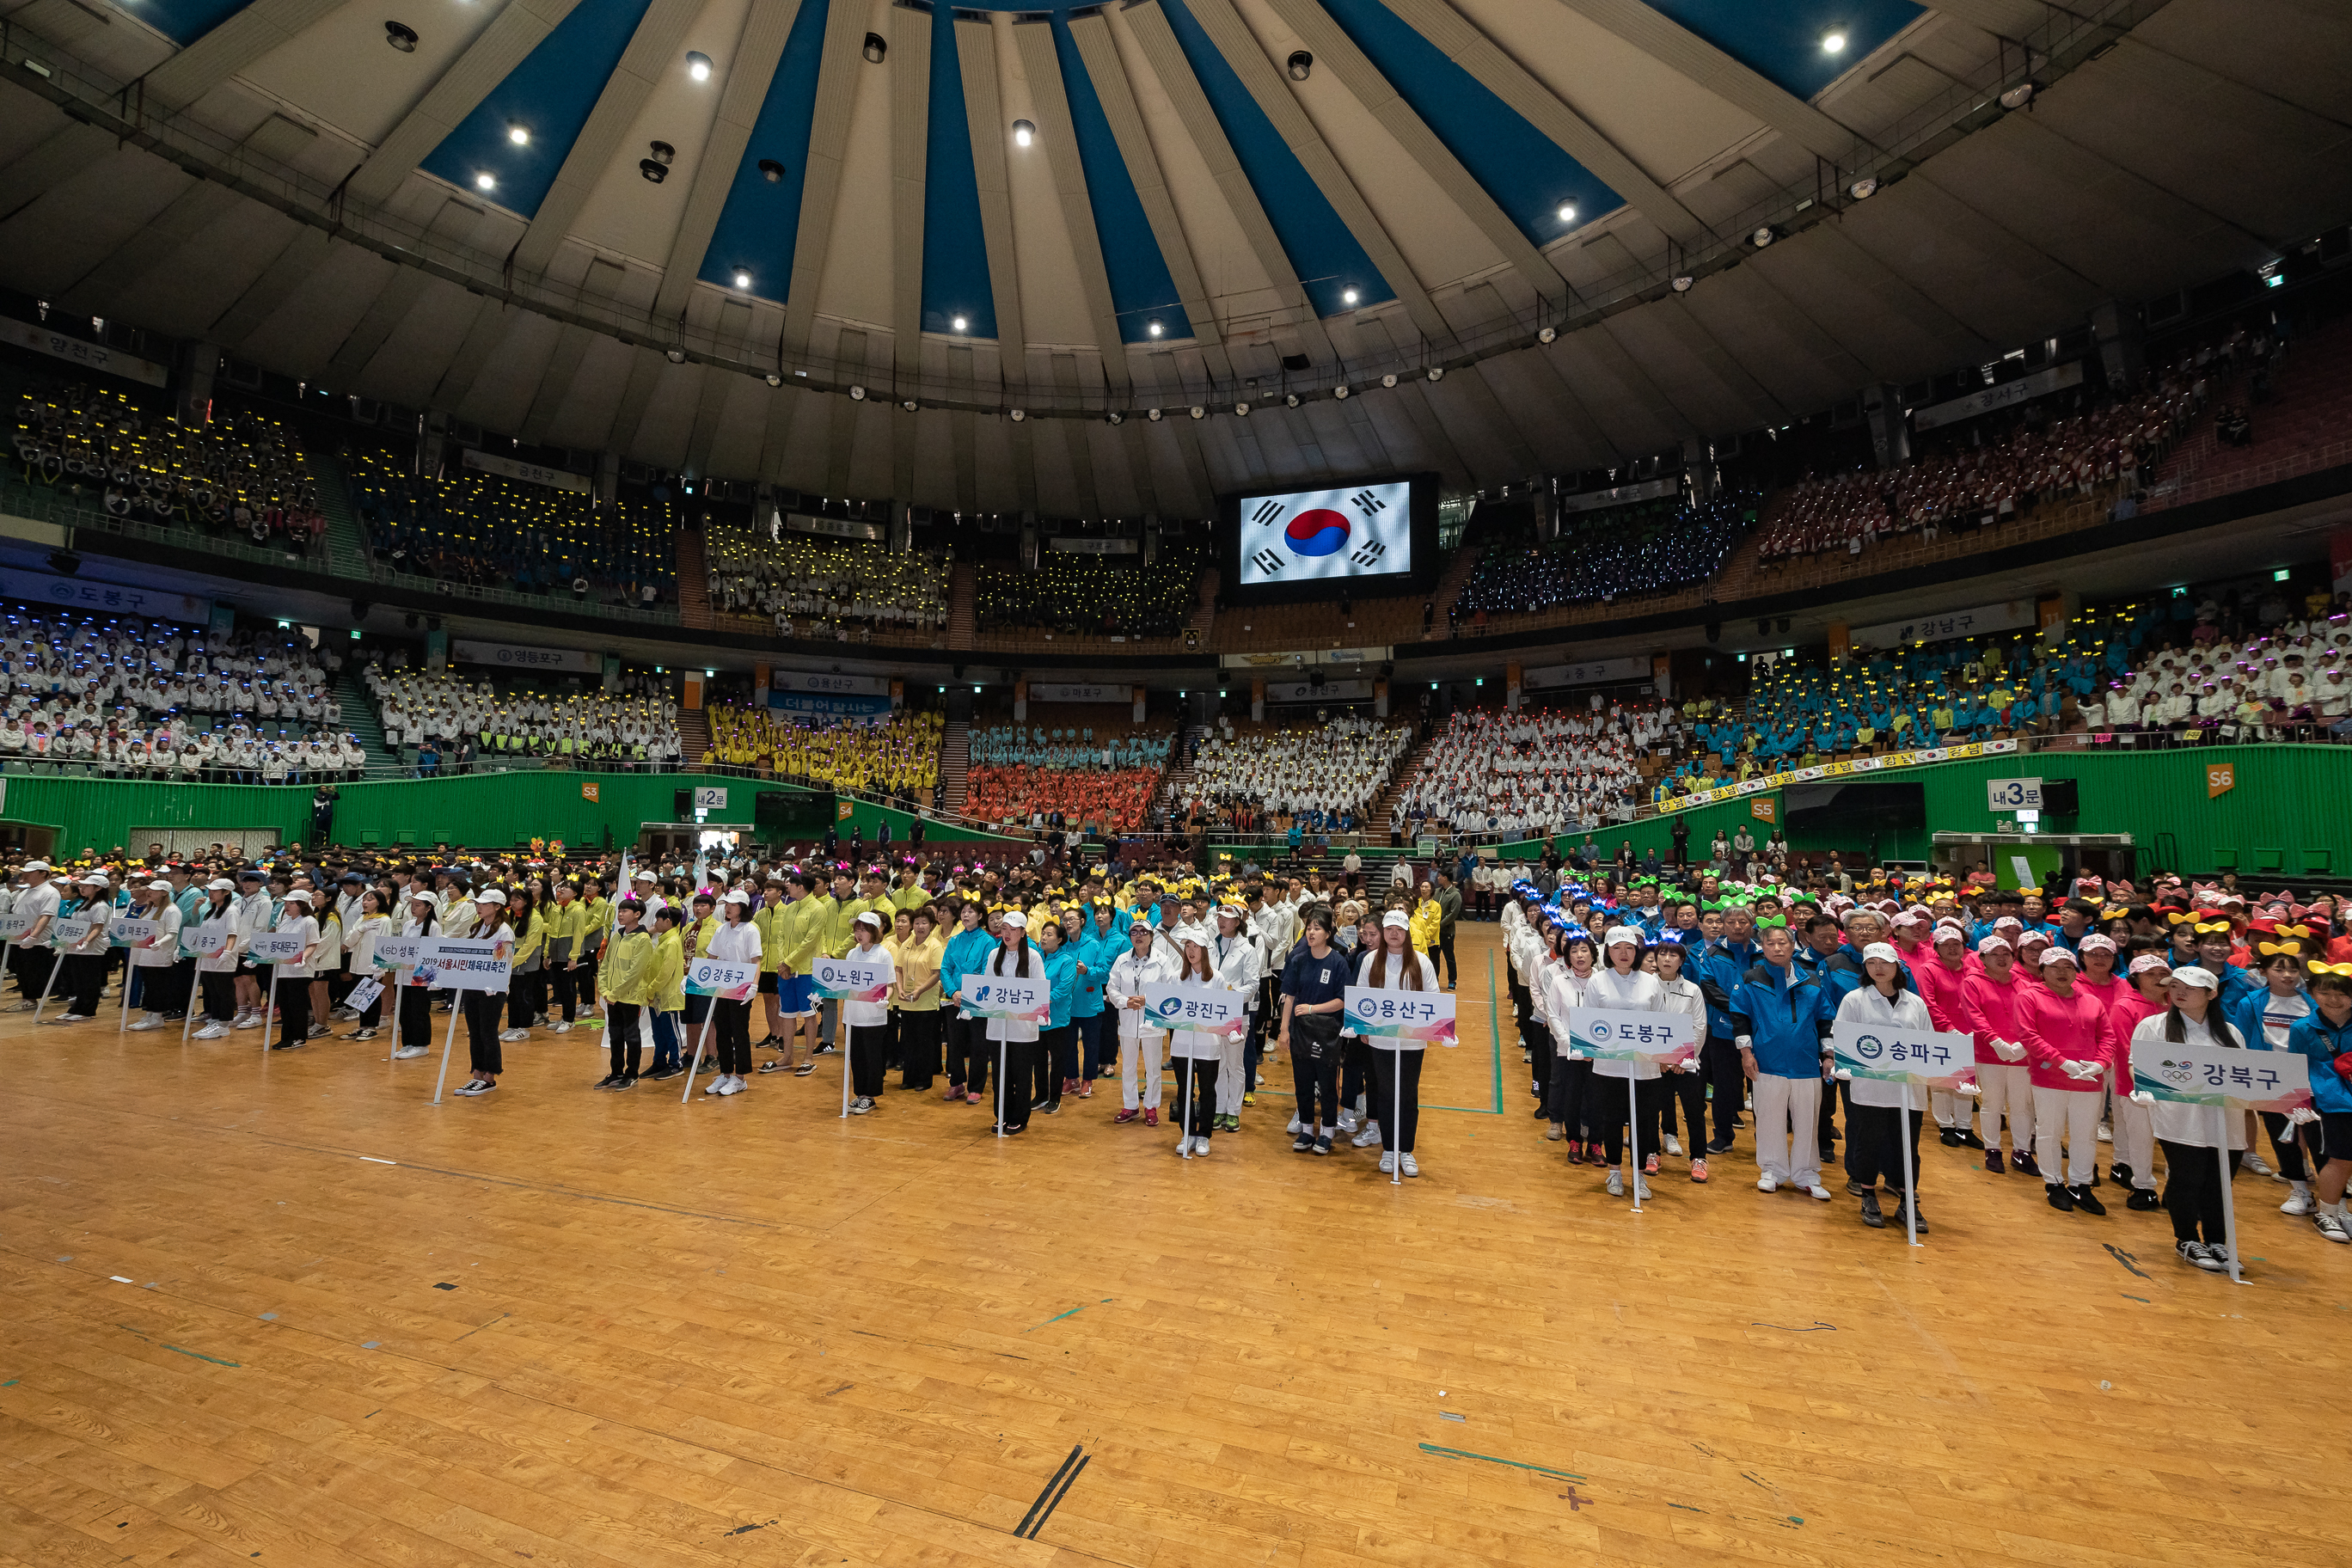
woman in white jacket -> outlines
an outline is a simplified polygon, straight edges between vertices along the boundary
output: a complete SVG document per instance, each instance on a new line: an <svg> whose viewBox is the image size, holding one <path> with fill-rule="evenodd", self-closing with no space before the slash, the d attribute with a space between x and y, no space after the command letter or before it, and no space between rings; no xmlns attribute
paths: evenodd
<svg viewBox="0 0 2352 1568"><path fill-rule="evenodd" d="M1225 1039L1219 1032L1180 1030L1171 1032L1171 1063L1181 1074L1179 1092L1180 1156L1205 1158L1218 1119L1215 1110ZM1211 954L1215 939L1198 927L1184 927L1175 932L1175 941L1183 957L1174 983L1227 989L1219 976Z"/></svg>
<svg viewBox="0 0 2352 1568"><path fill-rule="evenodd" d="M344 969L359 982L384 979L376 973L374 961L377 941L391 933L392 921L382 907L383 895L372 887L362 891L343 935ZM379 1031L384 1000L381 992L358 1016L359 1027L342 1038L363 1041L373 1039Z"/></svg>
<svg viewBox="0 0 2352 1568"><path fill-rule="evenodd" d="M1002 1068L996 1084L997 1131L1009 1137L1026 1131L1031 1109L1031 1093L1034 1080L1034 1058L1040 1029L1035 1020L997 1016L987 1018L986 1038L1000 1043ZM1000 946L983 960L981 970L991 976L1037 981L1042 988L1049 985L1043 953L1028 941L1026 915L1016 909L1000 914Z"/></svg>
<svg viewBox="0 0 2352 1568"><path fill-rule="evenodd" d="M163 998L163 1006L168 1006L172 985L166 977L178 960L182 914L173 900L171 883L158 879L138 887L135 896L138 901L128 913L129 918L154 921L155 935L131 946L127 958L143 1011L140 1020L128 1026L132 1030L153 1030L164 1024L158 998Z"/></svg>
<svg viewBox="0 0 2352 1568"><path fill-rule="evenodd" d="M1216 984L1245 994L1252 1015L1259 1009L1261 977L1266 973L1262 944L1266 940L1251 931L1245 910L1229 902L1215 910L1216 935L1210 940L1211 962L1216 973ZM1238 1131L1245 1095L1255 1098L1246 1059L1248 1034L1220 1037L1219 1069L1213 1130Z"/></svg>
<svg viewBox="0 0 2352 1568"><path fill-rule="evenodd" d="M1906 1084L1884 1079L1854 1077L1841 1068L1836 1076L1848 1084L1850 1099L1847 1163L1853 1181L1869 1184L1861 1197L1861 1219L1865 1226L1883 1229L1890 1221L1878 1204L1877 1181L1883 1181L1899 1199L1894 1223L1904 1226L1916 1216L1917 1231L1926 1232L1928 1225L1916 1210L1916 1192L1904 1188L1902 1138L1909 1139L1911 1169L1916 1173L1926 1090L1908 1085L1911 1110L1905 1116ZM1864 965L1869 983L1846 994L1839 1005L1836 1023L1927 1033L1935 1031L1923 997L1905 984L1899 952L1889 943L1873 942L1864 949ZM1906 1216L1902 1205L1912 1205L1912 1215Z"/></svg>
<svg viewBox="0 0 2352 1568"><path fill-rule="evenodd" d="M2162 1200L2176 1230L2176 1251L2183 1261L2210 1273L2229 1268L2226 1208L2229 1199L2222 1162L2233 1177L2248 1142L2245 1125L2252 1119L2228 1107L2158 1100L2146 1091L2134 1090L2132 1100L2146 1109L2167 1163L2168 1181ZM2195 964L2174 970L2167 984L2168 1008L2141 1020L2133 1031L2132 1045L2182 1044L2211 1047L2245 1048L2245 1042L2223 1016L2219 1004L2220 980L2210 971Z"/></svg>
<svg viewBox="0 0 2352 1568"><path fill-rule="evenodd" d="M224 878L215 878L205 885L207 903L199 910L196 930L220 943L214 952L197 954L196 971L205 1023L192 1037L211 1040L227 1036L239 1015L236 991L239 962L239 922L235 884Z"/></svg>
<svg viewBox="0 0 2352 1568"><path fill-rule="evenodd" d="M1666 1113L1679 1102L1682 1122L1692 1131L1694 1146L1690 1153L1691 1181L1704 1184L1708 1176L1705 1149L1706 1079L1696 1055L1660 1080L1654 1107L1642 1124L1645 1172L1658 1173L1661 1154L1681 1155L1684 1151L1678 1140L1666 1130ZM1661 1010L1689 1018L1693 1040L1703 1047L1707 1037L1705 995L1700 986L1684 973L1688 951L1681 942L1668 938L1651 949L1662 991Z"/></svg>
<svg viewBox="0 0 2352 1568"><path fill-rule="evenodd" d="M1569 1011L1589 1005L1586 999L1595 977L1596 947L1591 937L1572 927L1559 927L1548 941L1553 952L1538 972L1534 988L1539 1015L1553 1051L1546 1109L1549 1117L1549 1141L1569 1140L1568 1162L1572 1165L1601 1162L1599 1145L1588 1146L1585 1140L1585 1108L1591 1075L1591 1062L1570 1057L1567 1042Z"/></svg>
<svg viewBox="0 0 2352 1568"><path fill-rule="evenodd" d="M1624 1134L1629 1120L1645 1114L1654 1120L1656 1086L1661 1069L1646 1059L1598 1059L1590 1063L1593 1079L1618 1081L1590 1084L1587 1121L1604 1130L1602 1152L1608 1168L1605 1190L1612 1196L1623 1195L1624 1184L1618 1164L1624 1159ZM1638 967L1646 943L1640 931L1627 925L1608 930L1604 942L1606 966L1592 975L1580 1005L1620 1012L1655 1012L1664 1009L1664 993L1658 977ZM1648 1185L1636 1172L1637 1200L1650 1197ZM1627 1079L1634 1085L1631 1095L1618 1086Z"/></svg>
<svg viewBox="0 0 2352 1568"><path fill-rule="evenodd" d="M1155 951L1152 927L1139 918L1129 927L1129 950L1114 962L1105 984L1105 1003L1116 1013L1123 1108L1113 1119L1121 1125L1140 1120L1146 1126L1157 1126L1161 1095L1160 1045L1166 1032L1156 1026L1144 1010L1143 989L1148 985L1173 983L1176 967Z"/></svg>
<svg viewBox="0 0 2352 1568"><path fill-rule="evenodd" d="M1370 1105L1381 1114L1381 1173L1402 1170L1403 1176L1417 1177L1421 1173L1414 1154L1419 1109L1419 1085L1425 1051L1423 1041L1411 1037L1369 1036L1374 1079ZM1411 946L1411 917L1402 909L1391 909L1382 918L1380 947L1361 959L1357 982L1360 987L1393 992L1437 992L1438 975L1430 960Z"/></svg>

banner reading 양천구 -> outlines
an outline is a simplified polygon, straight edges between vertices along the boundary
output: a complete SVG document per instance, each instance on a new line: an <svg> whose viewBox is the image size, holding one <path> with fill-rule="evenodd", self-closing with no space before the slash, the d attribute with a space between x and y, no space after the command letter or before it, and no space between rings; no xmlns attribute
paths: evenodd
<svg viewBox="0 0 2352 1568"><path fill-rule="evenodd" d="M2130 1058L2135 1088L2162 1101L2222 1106L2238 1105L2267 1112L2284 1113L2313 1103L2307 1064L2300 1055L2284 1051L2258 1051L2157 1041L2133 1042Z"/></svg>
<svg viewBox="0 0 2352 1568"><path fill-rule="evenodd" d="M1050 985L1043 977L1027 979L987 974L966 975L956 994L969 1017L998 1017L1041 1024L1050 1017Z"/></svg>
<svg viewBox="0 0 2352 1568"><path fill-rule="evenodd" d="M684 978L684 991L689 994L712 996L730 1001L748 1001L757 991L759 964L736 963L702 957L695 959L688 967Z"/></svg>
<svg viewBox="0 0 2352 1568"><path fill-rule="evenodd" d="M1360 1037L1393 1038L1416 1044L1434 1043L1452 1047L1455 1043L1455 997L1440 992L1401 992L1350 984L1344 989L1343 1005L1347 1029Z"/></svg>
<svg viewBox="0 0 2352 1568"><path fill-rule="evenodd" d="M1843 1021L1833 1023L1831 1037L1836 1067L1854 1079L1916 1083L1932 1089L1949 1090L1975 1080L1974 1041L1969 1034L1903 1029Z"/></svg>
<svg viewBox="0 0 2352 1568"><path fill-rule="evenodd" d="M888 953L878 948L864 953L854 953L841 958L819 957L812 966L811 976L816 993L824 998L869 1003L885 1001L895 978L895 963Z"/></svg>
<svg viewBox="0 0 2352 1568"><path fill-rule="evenodd" d="M1156 1026L1172 1031L1236 1035L1247 1032L1246 994L1217 986L1196 984L1147 984L1142 989L1144 1018Z"/></svg>

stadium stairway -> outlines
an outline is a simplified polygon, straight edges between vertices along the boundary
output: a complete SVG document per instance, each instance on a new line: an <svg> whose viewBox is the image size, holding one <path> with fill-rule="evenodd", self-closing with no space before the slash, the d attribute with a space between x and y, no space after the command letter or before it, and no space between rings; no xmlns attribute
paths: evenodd
<svg viewBox="0 0 2352 1568"><path fill-rule="evenodd" d="M698 764L711 746L710 730L707 715L703 709L681 709L679 715L679 746L681 761L688 765Z"/></svg>
<svg viewBox="0 0 2352 1568"><path fill-rule="evenodd" d="M715 625L709 590L709 577L703 532L699 528L681 528L677 535L676 567L681 625L689 628L710 629ZM688 752L689 756L699 756L699 752Z"/></svg>
<svg viewBox="0 0 2352 1568"><path fill-rule="evenodd" d="M943 729L940 762L938 801L939 810L947 815L961 815L964 810L968 795L971 725L963 722L950 722ZM970 571L968 567L957 567L959 574ZM969 600L965 597L958 600L968 607Z"/></svg>
<svg viewBox="0 0 2352 1568"><path fill-rule="evenodd" d="M1402 759L1390 784L1375 796L1365 816L1366 832L1382 836L1387 832L1392 803L1404 795L1414 783L1437 734L1433 729L1417 739Z"/></svg>
<svg viewBox="0 0 2352 1568"><path fill-rule="evenodd" d="M357 666L349 661L336 676L333 689L340 711L342 731L358 738L372 762L398 763L402 760L387 744L378 713L361 678Z"/></svg>
<svg viewBox="0 0 2352 1568"><path fill-rule="evenodd" d="M1221 585L1221 573L1213 567L1204 570L1201 580L1198 604L1186 629L1192 637L1191 646L1204 649L1210 647L1216 613L1215 606Z"/></svg>
<svg viewBox="0 0 2352 1568"><path fill-rule="evenodd" d="M1449 612L1457 603L1484 552L1484 546L1465 545L1454 551L1432 596L1433 628L1445 626Z"/></svg>
<svg viewBox="0 0 2352 1568"><path fill-rule="evenodd" d="M977 565L970 562L957 562L951 569L947 647L954 650L971 650L975 647Z"/></svg>
<svg viewBox="0 0 2352 1568"><path fill-rule="evenodd" d="M364 580L371 576L369 549L345 469L333 458L305 447L301 462L311 479L327 525L325 545L329 572L336 577Z"/></svg>

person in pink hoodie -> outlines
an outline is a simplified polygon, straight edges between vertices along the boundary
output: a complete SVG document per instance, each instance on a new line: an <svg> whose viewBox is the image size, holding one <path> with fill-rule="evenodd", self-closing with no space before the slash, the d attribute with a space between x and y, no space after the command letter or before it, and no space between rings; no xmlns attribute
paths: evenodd
<svg viewBox="0 0 2352 1568"><path fill-rule="evenodd" d="M2092 1189L2096 1176L2096 1132L2106 1078L2117 1053L2105 999L2078 983L2077 956L2063 945L2052 944L2042 955L2042 984L2021 994L2015 1013L2031 1065L2037 1154L2051 1206L2067 1213L2078 1208L2095 1215L2106 1212ZM2062 1136L2066 1148L2063 1181L2060 1176Z"/></svg>
<svg viewBox="0 0 2352 1568"><path fill-rule="evenodd" d="M2160 1205L2153 1171L2155 1139L2149 1109L2131 1099L2135 1088L2128 1058L2129 1041L2141 1020L2165 1012L2169 1005L2165 986L2171 973L2171 963L2161 953L2147 952L2135 957L2129 964L2127 983L2118 986L2110 1005L2109 1025L2118 1053L2109 1070L2116 1161L2108 1173L2111 1178L2131 1189L2125 1206L2132 1211L2154 1211Z"/></svg>
<svg viewBox="0 0 2352 1568"><path fill-rule="evenodd" d="M1985 1146L1984 1170L1997 1174L2004 1171L2000 1135L2004 1113L2007 1117L2015 1167L2021 1174L2041 1175L2033 1152L2035 1106L2017 1007L2023 985L2014 968L2014 952L2010 939L1996 932L1979 941L1976 955L1983 970L1966 978L1960 990L1969 1028L1975 1040L1980 1119Z"/></svg>
<svg viewBox="0 0 2352 1568"><path fill-rule="evenodd" d="M1937 1032L1973 1033L1962 990L1969 972L1965 962L1966 934L1958 925L1936 926L1932 942L1921 943L1918 957L1906 963ZM1973 1101L1969 1097L1941 1089L1930 1090L1931 1106L1945 1147L1985 1148L1985 1142L1972 1127Z"/></svg>

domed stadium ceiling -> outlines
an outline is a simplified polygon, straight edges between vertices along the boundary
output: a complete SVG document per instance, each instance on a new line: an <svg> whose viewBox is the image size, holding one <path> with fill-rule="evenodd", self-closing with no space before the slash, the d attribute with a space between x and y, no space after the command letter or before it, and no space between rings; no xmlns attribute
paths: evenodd
<svg viewBox="0 0 2352 1568"><path fill-rule="evenodd" d="M1045 10L866 0L32 0L11 10L0 110L0 281L331 387L540 442L821 492L1064 516L1206 515L1220 490L1423 468L1477 486L1607 463L1787 422L1877 384L1912 381L2080 323L2093 309L2255 266L2352 213L2352 12L2328 0L1155 0Z"/></svg>

